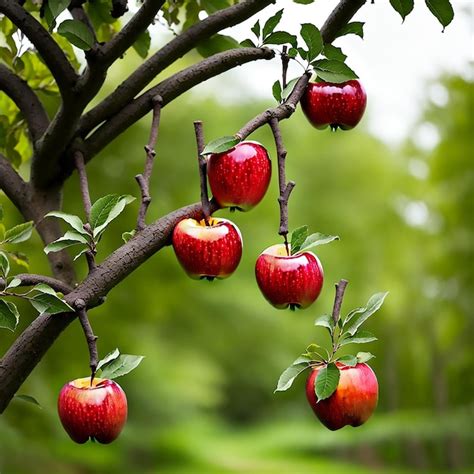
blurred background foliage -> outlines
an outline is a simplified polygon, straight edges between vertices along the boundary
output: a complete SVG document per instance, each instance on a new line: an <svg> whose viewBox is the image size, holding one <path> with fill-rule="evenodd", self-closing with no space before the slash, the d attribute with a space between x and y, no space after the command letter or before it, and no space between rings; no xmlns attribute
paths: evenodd
<svg viewBox="0 0 474 474"><path fill-rule="evenodd" d="M287 176L298 183L290 201L290 228L308 223L310 230L339 235L342 240L317 251L326 272L323 294L309 310L293 312L275 310L261 297L254 278L254 263L261 250L279 241L276 166L271 188L262 203L249 213L218 212L238 223L244 238L244 255L238 270L229 280L210 282L189 280L179 266L170 247L157 254L109 294L106 304L90 312L102 356L117 347L123 352L147 356L135 373L118 380L129 398L129 420L121 437L110 446L73 444L60 425L55 408L57 395L64 382L88 374L88 353L79 324L74 323L56 343L20 390L39 399L42 409L16 399L0 420L0 473L261 473L357 473L464 472L473 465L473 315L474 169L472 165L473 85L460 77L444 77L435 86L447 93L448 101L441 106L427 99L425 111L420 111L420 127L429 127L440 138L432 149L421 148L414 138L392 149L364 130L364 123L351 132L321 132L311 128L300 111L281 124L288 153ZM350 281L342 311L361 305L376 291L390 290L389 299L367 326L380 339L366 348L378 356L371 362L380 382L380 404L373 418L363 426L330 433L316 420L304 396L304 377L287 393L272 394L280 374L312 341L326 341L325 331L312 325L315 317L331 309L334 283L344 277ZM227 104L190 92L162 111L149 219L155 219L174 209L199 199L199 183L192 120L203 119L207 141L233 132L271 102ZM150 116L121 136L88 166L93 200L109 193L139 194L133 177L142 170ZM99 261L121 244L121 233L134 227L138 205L135 201L111 227L100 244ZM38 237L18 248L30 257L31 271L49 273ZM0 349L2 353L35 316L28 306L21 306L22 318L15 334L1 331ZM75 177L66 186L64 211L81 215L82 209ZM275 157L273 138L266 128L250 137L263 143ZM2 195L8 225L22 219ZM120 68L133 68L129 56ZM84 277L85 267L81 261L78 272Z"/></svg>

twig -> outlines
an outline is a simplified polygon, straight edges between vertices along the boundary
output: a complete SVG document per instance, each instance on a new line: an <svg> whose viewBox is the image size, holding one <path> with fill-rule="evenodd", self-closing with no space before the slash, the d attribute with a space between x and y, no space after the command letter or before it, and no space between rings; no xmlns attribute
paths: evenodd
<svg viewBox="0 0 474 474"><path fill-rule="evenodd" d="M287 52L287 46L283 46L282 51L281 57L282 65L282 90L286 89L287 83L287 73L288 69L289 59Z"/></svg>
<svg viewBox="0 0 474 474"><path fill-rule="evenodd" d="M203 130L203 121L195 121L194 125L197 147L200 179L201 197L202 210L206 225L209 225L210 211L210 204L208 195L207 180L207 162L206 158L202 154L203 149L205 144Z"/></svg>
<svg viewBox="0 0 474 474"><path fill-rule="evenodd" d="M77 312L78 316L80 322L88 345L89 353L89 363L91 370L91 386L92 384L97 370L98 360L97 339L90 324L84 302L81 300L76 302L76 306L80 307L82 302L84 305L82 308L78 308Z"/></svg>
<svg viewBox="0 0 474 474"><path fill-rule="evenodd" d="M336 289L336 293L335 298L332 315L333 320L335 325L338 323L340 315L340 311L344 294L348 281L344 279L342 279L335 285Z"/></svg>
<svg viewBox="0 0 474 474"><path fill-rule="evenodd" d="M80 151L75 151L74 156L74 160L76 168L78 172L80 184L81 195L82 199L87 222L90 220L91 202L89 191L88 180L86 171L85 167L84 154Z"/></svg>
<svg viewBox="0 0 474 474"><path fill-rule="evenodd" d="M269 122L274 138L277 150L278 162L279 187L280 193L278 200L280 208L280 218L279 235L283 236L286 250L288 255L290 255L290 251L287 238L288 230L288 200L295 185L295 181L286 182L286 176L285 165L287 152L284 146L278 119L274 117L269 120Z"/></svg>
<svg viewBox="0 0 474 474"><path fill-rule="evenodd" d="M55 278L49 277L43 275L31 274L26 273L24 274L19 274L15 275L15 278L21 280L21 284L18 286L33 286L37 284L42 283L46 284L52 288L56 291L65 294L67 294L73 290L73 288L61 281ZM7 284L6 280L0 278L0 289L4 288Z"/></svg>
<svg viewBox="0 0 474 474"><path fill-rule="evenodd" d="M158 95L152 98L153 108L153 115L148 144L144 147L146 154L145 168L143 174L138 174L135 178L140 188L142 200L138 215L136 229L140 232L145 226L145 218L151 199L149 188L149 183L153 169L154 159L156 155L155 148L158 135L158 131L160 119L162 102L162 97Z"/></svg>

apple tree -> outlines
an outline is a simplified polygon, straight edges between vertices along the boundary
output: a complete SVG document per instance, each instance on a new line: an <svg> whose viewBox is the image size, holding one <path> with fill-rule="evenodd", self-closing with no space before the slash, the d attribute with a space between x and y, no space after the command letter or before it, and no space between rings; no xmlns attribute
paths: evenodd
<svg viewBox="0 0 474 474"><path fill-rule="evenodd" d="M119 385L109 379L128 373L140 363L141 357L112 352L100 360L88 313L92 308L106 303L107 293L156 253L172 243L179 261L192 278L208 279L228 277L238 265L242 251L241 233L230 220L213 217L214 212L224 207L247 211L259 203L270 184L271 168L268 149L246 139L260 127L270 126L275 141L279 191L280 223L278 233L283 241L261 253L256 266L257 283L267 300L277 308L306 308L317 298L322 288L323 268L311 248L337 239L337 235L309 234L306 225L288 233L288 200L296 183L286 180L285 165L287 154L298 150L286 150L278 122L291 118L299 103L313 127L349 130L358 124L365 110L366 93L343 50L332 43L347 33L363 37L363 22L351 20L367 0L340 0L322 26L303 22L290 32L278 27L290 3L273 15L264 12L276 0L144 0L136 2L119 0L1 0L0 11L0 189L24 217L24 223L5 229L0 206L0 327L14 331L20 317L15 301L24 298L40 313L0 359L0 412L4 411L30 373L62 332L77 319L81 323L90 353L90 377L66 384L60 396L59 412L67 432L79 443L93 437L105 443L117 437L126 418L126 401ZM150 187L162 109L194 87L226 71L252 61L275 61L273 93L276 104L232 130L223 130L221 137L204 138L204 124L193 116L202 201L179 208L153 222L146 222L147 210L152 198ZM322 422L331 429L364 423L375 408L378 390L375 375L365 363L372 356L365 352L339 358L336 351L345 344L369 342L375 337L359 328L382 305L385 293L375 294L366 305L340 318L341 299L347 282L342 279L336 287L336 298L332 315L323 315L315 323L328 329L333 351L325 353L314 343L281 375L276 391L288 389L297 375L309 368L313 371L308 381L308 400ZM86 167L89 162L122 133L152 111L149 140L145 147L144 172L136 176L138 196L122 195L120 189L91 203ZM88 409L74 404L74 390L102 389L112 401L102 414L104 422L114 419L115 425L100 433L75 414ZM136 198L139 206L135 229L123 229L124 244L98 263L96 254L109 225ZM108 71L131 48L144 60L114 91L98 101L99 90L106 84ZM35 231L41 236L51 275L16 271L29 265L20 245ZM63 186L68 179L78 179L84 215L74 216L62 207ZM445 28L454 16L449 0L425 0L427 8ZM357 388L346 384L348 371L363 370L358 376L367 380L362 396L370 403L357 407ZM150 31L162 24L174 31L173 38L152 52ZM239 42L221 32L256 16L246 40ZM196 48L203 59L188 67L167 72L180 58ZM414 0L389 0L403 20L414 8ZM337 401L342 389L355 393L353 405L341 408ZM75 260L86 259L89 271L83 280L76 277ZM287 72L291 60L301 64L301 75L288 81ZM293 0L311 10L319 7L313 0ZM213 195L209 200L208 181Z"/></svg>

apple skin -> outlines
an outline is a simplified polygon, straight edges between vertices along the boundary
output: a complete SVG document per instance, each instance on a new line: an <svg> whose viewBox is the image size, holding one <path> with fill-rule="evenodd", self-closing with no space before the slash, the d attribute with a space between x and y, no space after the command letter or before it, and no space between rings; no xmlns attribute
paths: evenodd
<svg viewBox="0 0 474 474"><path fill-rule="evenodd" d="M354 128L360 121L364 113L366 107L367 99L366 93L361 83L357 80L351 80L343 83L337 84L323 82L315 83L309 83L301 100L302 109L308 119L313 126L318 129L325 129L328 125L335 129L340 128L344 130L348 130Z"/></svg>
<svg viewBox="0 0 474 474"><path fill-rule="evenodd" d="M62 425L73 441L82 444L91 439L103 444L111 443L118 437L127 419L127 401L125 393L117 383L108 379L95 378L91 386L89 377L74 380L65 384L61 390L58 400L58 412Z"/></svg>
<svg viewBox="0 0 474 474"><path fill-rule="evenodd" d="M207 164L208 179L213 196L221 207L229 207L243 211L248 211L259 203L263 198L268 188L271 178L271 163L267 151L260 143L245 140L226 152L210 155Z"/></svg>
<svg viewBox="0 0 474 474"><path fill-rule="evenodd" d="M306 386L306 393L308 401L319 420L328 428L333 431L337 430L347 425L355 427L359 426L366 422L375 410L378 400L378 384L376 376L372 369L365 363L351 367L336 363L340 370L340 378L338 386L335 392L328 399L317 401L314 386L315 380L320 369L315 367L308 378Z"/></svg>
<svg viewBox="0 0 474 474"><path fill-rule="evenodd" d="M208 227L204 220L198 221L194 219L185 219L179 222L174 229L172 240L174 250L179 262L188 275L194 279L206 279L211 280L215 278L223 279L228 277L236 270L242 255L242 236L236 225L227 219L211 217Z"/></svg>
<svg viewBox="0 0 474 474"><path fill-rule="evenodd" d="M289 307L292 309L299 308L303 309L308 307L316 300L320 293L323 285L323 269L319 260L312 252L305 252L292 256L287 255L284 244L277 244L268 248L261 253L256 262L255 272L258 285L265 298L275 307L279 309L285 309Z"/></svg>

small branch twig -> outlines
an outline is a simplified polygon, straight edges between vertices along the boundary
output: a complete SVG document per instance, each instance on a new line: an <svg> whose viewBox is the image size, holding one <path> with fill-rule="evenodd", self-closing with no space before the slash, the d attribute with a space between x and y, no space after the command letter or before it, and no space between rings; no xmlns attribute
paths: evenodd
<svg viewBox="0 0 474 474"><path fill-rule="evenodd" d="M282 65L282 90L286 89L287 83L287 74L289 62L289 58L287 52L287 46L283 46L282 51L281 57Z"/></svg>
<svg viewBox="0 0 474 474"><path fill-rule="evenodd" d="M344 279L342 279L335 285L336 289L336 293L335 298L332 315L333 320L335 325L337 325L340 316L340 312L344 294L348 281Z"/></svg>
<svg viewBox="0 0 474 474"><path fill-rule="evenodd" d="M85 164L84 156L82 152L78 150L74 152L74 160L79 176L81 195L87 222L84 226L84 228L92 237L92 230L90 224L91 202L87 174ZM95 262L95 255L96 251L93 245L85 254L90 274L96 267Z"/></svg>
<svg viewBox="0 0 474 474"><path fill-rule="evenodd" d="M76 303L78 317L82 327L88 345L89 353L89 363L91 371L91 385L92 385L97 369L98 362L97 337L94 333L89 321L86 309L85 308L85 302L82 300L77 300Z"/></svg>
<svg viewBox="0 0 474 474"><path fill-rule="evenodd" d="M153 169L154 159L156 155L155 148L158 135L158 131L160 119L162 102L163 101L161 96L158 95L152 98L153 108L153 115L152 122L148 144L144 147L146 154L146 158L144 172L143 174L138 174L135 178L140 188L142 200L138 215L136 228L138 232L145 227L145 219L147 210L151 201L151 198L149 190L149 183Z"/></svg>
<svg viewBox="0 0 474 474"><path fill-rule="evenodd" d="M205 144L203 130L203 121L195 121L194 125L197 147L200 179L201 197L202 210L206 225L209 225L210 211L210 205L208 193L207 182L207 162L206 158L202 154Z"/></svg>
<svg viewBox="0 0 474 474"><path fill-rule="evenodd" d="M41 275L24 273L26 274L18 274L14 277L22 281L19 286L33 286L37 284L42 283L46 284L52 288L56 291L63 293L65 295L71 292L73 288L58 279ZM6 286L6 280L0 278L0 290Z"/></svg>
<svg viewBox="0 0 474 474"><path fill-rule="evenodd" d="M279 187L280 193L278 200L280 208L280 220L279 235L283 236L286 250L288 255L290 255L290 251L287 238L288 230L288 201L292 191L295 186L295 182L293 181L286 183L286 173L285 168L287 152L284 146L278 119L273 117L269 122L274 137L277 150L278 162Z"/></svg>

